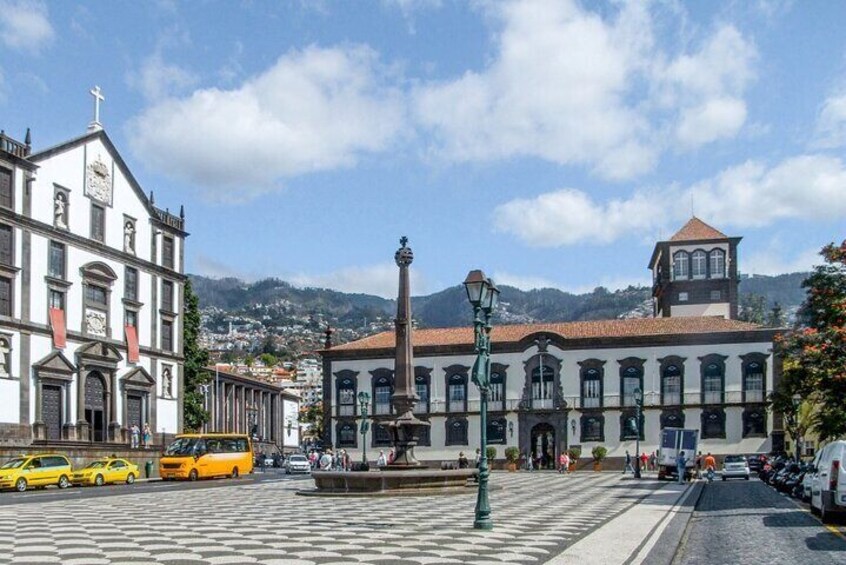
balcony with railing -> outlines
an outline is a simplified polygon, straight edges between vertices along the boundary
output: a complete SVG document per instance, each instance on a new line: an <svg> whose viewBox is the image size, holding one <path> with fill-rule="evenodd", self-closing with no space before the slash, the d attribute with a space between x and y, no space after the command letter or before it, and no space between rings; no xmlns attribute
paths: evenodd
<svg viewBox="0 0 846 565"><path fill-rule="evenodd" d="M31 154L30 133L28 128L26 136L26 141L22 143L6 135L4 131L0 129L0 151L8 153L16 157L23 159L27 158Z"/></svg>

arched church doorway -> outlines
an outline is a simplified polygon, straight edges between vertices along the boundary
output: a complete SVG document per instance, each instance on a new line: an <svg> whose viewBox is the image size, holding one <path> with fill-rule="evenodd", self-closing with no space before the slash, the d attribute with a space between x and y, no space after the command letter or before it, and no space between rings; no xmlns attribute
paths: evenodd
<svg viewBox="0 0 846 565"><path fill-rule="evenodd" d="M89 441L98 442L104 442L106 438L105 393L105 378L99 371L93 371L87 374L85 381L85 419L89 424Z"/></svg>
<svg viewBox="0 0 846 565"><path fill-rule="evenodd" d="M535 467L539 469L555 469L556 451L555 430L553 426L546 422L535 425L531 430L530 440L531 454Z"/></svg>

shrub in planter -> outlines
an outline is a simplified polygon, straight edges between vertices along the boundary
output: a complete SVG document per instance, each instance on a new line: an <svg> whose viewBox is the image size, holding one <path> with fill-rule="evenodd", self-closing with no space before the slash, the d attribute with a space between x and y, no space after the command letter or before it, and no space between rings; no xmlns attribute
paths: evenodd
<svg viewBox="0 0 846 565"><path fill-rule="evenodd" d="M497 448L493 446L487 446L486 449L486 456L489 462L490 462L496 459L497 455Z"/></svg>
<svg viewBox="0 0 846 565"><path fill-rule="evenodd" d="M581 454L582 452L580 447L573 447L568 450L568 454L570 458L572 461L576 461L581 458Z"/></svg>
<svg viewBox="0 0 846 565"><path fill-rule="evenodd" d="M520 457L520 452L519 448L513 446L505 449L504 453L507 461L507 467L509 471L516 471L517 467Z"/></svg>
<svg viewBox="0 0 846 565"><path fill-rule="evenodd" d="M602 462L607 454L607 449L603 446L599 445L592 448L592 454L594 462L594 471L602 471Z"/></svg>

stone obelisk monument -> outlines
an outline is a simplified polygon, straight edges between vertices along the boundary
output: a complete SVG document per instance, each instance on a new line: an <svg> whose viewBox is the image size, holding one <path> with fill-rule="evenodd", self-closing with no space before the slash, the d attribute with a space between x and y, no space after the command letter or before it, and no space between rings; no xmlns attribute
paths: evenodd
<svg viewBox="0 0 846 565"><path fill-rule="evenodd" d="M392 469L404 469L420 467L421 463L417 461L414 455L414 447L417 442L419 429L430 424L416 418L413 412L414 405L420 399L416 393L413 351L409 268L413 260L412 250L407 246L408 238L403 236L400 240L401 248L395 252L395 261L399 269L399 289L397 307L397 316L395 320L395 337L396 341L395 360L394 391L392 397L392 404L397 418L390 425L393 438L395 454L394 460L388 467Z"/></svg>

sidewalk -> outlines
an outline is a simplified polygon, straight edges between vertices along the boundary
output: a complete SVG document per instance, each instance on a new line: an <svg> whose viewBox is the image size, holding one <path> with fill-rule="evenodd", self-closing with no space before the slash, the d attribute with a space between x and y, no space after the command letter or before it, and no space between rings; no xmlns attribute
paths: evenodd
<svg viewBox="0 0 846 565"><path fill-rule="evenodd" d="M648 495L640 502L569 547L547 563L555 565L567 564L610 565L618 564L637 565L646 561L653 565L671 562L702 487L700 483L695 481L681 485L670 482Z"/></svg>

